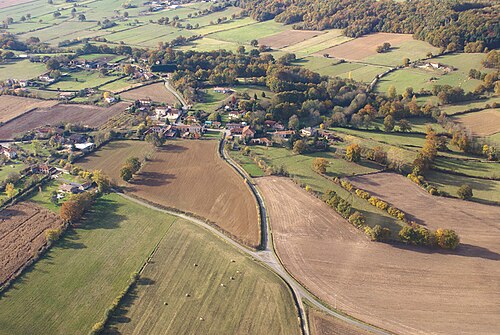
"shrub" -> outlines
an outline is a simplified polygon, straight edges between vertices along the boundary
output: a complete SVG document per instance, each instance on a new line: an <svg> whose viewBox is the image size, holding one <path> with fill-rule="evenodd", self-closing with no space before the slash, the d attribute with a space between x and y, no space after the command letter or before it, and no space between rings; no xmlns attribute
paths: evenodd
<svg viewBox="0 0 500 335"><path fill-rule="evenodd" d="M376 206L376 205L379 200L379 199L373 196L369 198L368 201L371 205Z"/></svg>
<svg viewBox="0 0 500 335"><path fill-rule="evenodd" d="M420 246L428 246L433 244L433 237L430 231L426 228L416 224L411 225L407 225L401 229L398 235L400 239L404 242L408 244Z"/></svg>
<svg viewBox="0 0 500 335"><path fill-rule="evenodd" d="M326 167L328 166L328 162L326 159L322 158L315 158L312 163L312 169L316 172L320 174L322 174L326 173Z"/></svg>
<svg viewBox="0 0 500 335"><path fill-rule="evenodd" d="M421 185L421 180L420 176L418 176L412 173L411 173L407 175L407 179L408 178L412 181L418 185Z"/></svg>
<svg viewBox="0 0 500 335"><path fill-rule="evenodd" d="M366 200L370 198L370 193L366 191L360 189L356 189L355 192L357 196L361 198Z"/></svg>
<svg viewBox="0 0 500 335"><path fill-rule="evenodd" d="M464 184L458 189L457 194L460 199L468 200L472 198L473 197L473 193L472 189L470 185Z"/></svg>
<svg viewBox="0 0 500 335"><path fill-rule="evenodd" d="M53 229L47 229L45 232L45 236L47 241L49 242L53 242L58 240L62 232L61 228L57 228Z"/></svg>
<svg viewBox="0 0 500 335"><path fill-rule="evenodd" d="M437 245L442 248L445 249L454 249L458 246L460 242L460 238L459 237L454 230L446 229L439 228L435 233L435 237Z"/></svg>
<svg viewBox="0 0 500 335"><path fill-rule="evenodd" d="M365 219L364 215L357 211L352 214L349 217L348 221L356 227L359 228L365 225Z"/></svg>
<svg viewBox="0 0 500 335"><path fill-rule="evenodd" d="M358 162L361 158L361 147L357 144L350 144L346 149L345 159L349 161L356 162Z"/></svg>
<svg viewBox="0 0 500 335"><path fill-rule="evenodd" d="M380 209L385 210L387 209L388 205L387 203L381 200L380 200L376 202L376 207Z"/></svg>
<svg viewBox="0 0 500 335"><path fill-rule="evenodd" d="M340 181L342 187L347 190L350 191L354 188L352 184L349 181L343 180Z"/></svg>
<svg viewBox="0 0 500 335"><path fill-rule="evenodd" d="M391 231L387 228L383 228L379 225L377 225L372 228L370 227L365 227L365 234L373 241L385 241L391 238Z"/></svg>

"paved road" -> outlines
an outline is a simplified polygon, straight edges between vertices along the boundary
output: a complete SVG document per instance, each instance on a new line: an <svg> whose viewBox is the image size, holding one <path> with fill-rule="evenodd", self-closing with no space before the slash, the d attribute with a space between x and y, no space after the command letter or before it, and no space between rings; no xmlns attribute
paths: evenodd
<svg viewBox="0 0 500 335"><path fill-rule="evenodd" d="M165 82L165 88L173 94L181 103L183 105L184 109L188 109L189 107L189 106L185 99L171 86L168 78L164 78Z"/></svg>

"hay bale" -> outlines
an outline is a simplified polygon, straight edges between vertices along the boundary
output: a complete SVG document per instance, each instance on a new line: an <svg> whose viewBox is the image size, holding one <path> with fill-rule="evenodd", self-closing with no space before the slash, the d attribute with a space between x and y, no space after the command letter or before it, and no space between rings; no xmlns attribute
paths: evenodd
<svg viewBox="0 0 500 335"><path fill-rule="evenodd" d="M196 267L199 265L196 263L192 264Z"/></svg>
<svg viewBox="0 0 500 335"><path fill-rule="evenodd" d="M222 283L219 285L222 287L226 286Z"/></svg>
<svg viewBox="0 0 500 335"><path fill-rule="evenodd" d="M168 305L168 303L166 302L164 302L164 305Z"/></svg>
<svg viewBox="0 0 500 335"><path fill-rule="evenodd" d="M187 292L185 296L187 297L190 297L190 294L188 293Z"/></svg>
<svg viewBox="0 0 500 335"><path fill-rule="evenodd" d="M200 321L204 321L204 318L202 317L199 318Z"/></svg>
<svg viewBox="0 0 500 335"><path fill-rule="evenodd" d="M232 280L236 279L235 278L231 276L230 279Z"/></svg>
<svg viewBox="0 0 500 335"><path fill-rule="evenodd" d="M233 259L231 259L231 262L234 263L236 261Z"/></svg>

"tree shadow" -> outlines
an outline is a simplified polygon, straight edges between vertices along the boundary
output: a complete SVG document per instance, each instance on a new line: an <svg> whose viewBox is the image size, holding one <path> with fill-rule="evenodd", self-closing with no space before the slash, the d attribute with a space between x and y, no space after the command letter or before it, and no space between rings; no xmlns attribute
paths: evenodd
<svg viewBox="0 0 500 335"><path fill-rule="evenodd" d="M142 186L146 186L155 187L164 186L170 184L170 180L177 178L174 174L169 174L158 172L149 171L147 172L141 172L134 180L129 183L138 187ZM125 190L132 191L136 188L133 186L127 186Z"/></svg>
<svg viewBox="0 0 500 335"><path fill-rule="evenodd" d="M111 316L105 330L104 330L102 334L111 335L117 335L122 334L118 329L118 325L128 323L132 320L127 316L126 316L129 310L133 305L138 298L138 286L141 279L145 279L147 281L152 281L151 279L145 278L141 278L137 283L137 285L133 285L123 299L117 308Z"/></svg>
<svg viewBox="0 0 500 335"><path fill-rule="evenodd" d="M500 254L483 247L462 243L454 250L447 250L435 248L413 246L397 243L393 243L395 244L391 244L394 248L402 249L425 254L438 254L460 256L466 257L488 259L488 260L499 261L500 259Z"/></svg>

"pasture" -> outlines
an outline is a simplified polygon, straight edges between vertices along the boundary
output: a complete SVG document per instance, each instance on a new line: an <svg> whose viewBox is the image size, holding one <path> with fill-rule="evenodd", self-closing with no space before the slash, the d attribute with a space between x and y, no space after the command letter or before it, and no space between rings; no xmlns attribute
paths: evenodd
<svg viewBox="0 0 500 335"><path fill-rule="evenodd" d="M104 317L105 310L109 307L115 298L127 285L131 274L139 270L156 244L169 229L174 219L173 217L151 210L126 200L114 193L99 199L81 224L69 230L41 259L18 279L10 289L3 294L0 303L0 335L33 334L75 334L88 334L93 325Z"/></svg>
<svg viewBox="0 0 500 335"><path fill-rule="evenodd" d="M279 277L206 230L187 221L177 220L160 243L157 250L143 271L137 285L131 293L127 295L119 311L114 317L106 334L197 334L299 334L300 330L293 299L289 290Z"/></svg>
<svg viewBox="0 0 500 335"><path fill-rule="evenodd" d="M21 97L5 95L0 95L0 123L4 123L23 114L28 111L37 108L48 108L54 106L59 102L55 101L47 101Z"/></svg>
<svg viewBox="0 0 500 335"><path fill-rule="evenodd" d="M270 219L275 247L284 265L290 273L320 299L332 306L337 302L338 309L364 321L399 334L447 334L451 333L472 334L494 334L499 321L500 309L496 302L500 299L500 288L498 284L500 269L496 264L500 250L497 240L500 236L498 222L499 208L473 204L465 204L461 201L450 199L436 199L405 180L402 185L397 179L388 183L385 188L377 187L375 193L398 190L401 194L393 202L414 214L422 220L429 210L435 213L426 223L431 227L442 226L456 229L463 242L456 251L450 252L372 242L320 200L308 194L288 179L276 177L263 177L255 180L264 197ZM451 217L441 220L443 213ZM452 201L455 209L448 208Z"/></svg>
<svg viewBox="0 0 500 335"><path fill-rule="evenodd" d="M111 178L113 182L119 185L124 183L120 176L120 171L123 165L129 157L138 157L141 161L154 152L154 149L152 145L143 141L114 141L107 144L103 147L87 156L83 157L77 161L77 165L88 171L98 170L102 170L105 174Z"/></svg>
<svg viewBox="0 0 500 335"><path fill-rule="evenodd" d="M494 104L500 104L500 97L493 97L481 100L477 100L469 102L459 103L440 106L441 111L446 113L448 115L452 115L465 112L471 109L480 108L480 109L484 108L485 109L490 106Z"/></svg>
<svg viewBox="0 0 500 335"><path fill-rule="evenodd" d="M58 228L63 224L58 215L31 202L21 202L3 209L0 213L0 285L15 277L17 271L38 253L41 248L46 244L45 230L51 228Z"/></svg>
<svg viewBox="0 0 500 335"><path fill-rule="evenodd" d="M49 125L56 125L60 123L69 123L86 125L90 127L97 127L103 124L109 119L125 110L127 103L117 103L108 108L87 105L69 104L60 104L47 108L41 108L22 115L16 119L6 124L0 126L0 139L11 139L17 134L23 133L38 127Z"/></svg>
<svg viewBox="0 0 500 335"><path fill-rule="evenodd" d="M178 102L177 98L168 90L166 89L164 81L152 84L143 86L136 88L120 93L120 96L124 99L135 101L135 100L149 98L155 102L164 103L169 105L173 105Z"/></svg>
<svg viewBox="0 0 500 335"><path fill-rule="evenodd" d="M157 151L142 169L133 182L126 187L126 191L136 196L161 205L196 214L208 220L249 246L256 247L260 244L260 225L255 200L248 187L240 176L226 163L219 156L217 149L218 141L206 140L195 141L191 140L181 140L169 142Z"/></svg>
<svg viewBox="0 0 500 335"><path fill-rule="evenodd" d="M28 60L22 60L20 61L15 61L3 62L0 66L0 80L3 81L8 79L27 80L35 78L47 71L43 63L33 63Z"/></svg>
<svg viewBox="0 0 500 335"><path fill-rule="evenodd" d="M381 79L376 86L376 92L386 92L390 86L395 86L399 93L403 92L405 88L412 87L415 91L426 90L431 90L434 85L448 85L461 87L466 92L472 92L482 81L469 78L469 70L473 68L486 72L490 72L481 66L481 61L485 58L484 54L457 53L432 58L430 61L453 67L456 69L448 73L438 70L431 70L412 67L400 69L389 74Z"/></svg>
<svg viewBox="0 0 500 335"><path fill-rule="evenodd" d="M60 80L48 86L51 89L55 89L63 91L78 91L87 88L96 88L109 82L118 79L119 77L115 75L103 75L96 71L80 71L78 72L73 72L69 73L69 75L61 77Z"/></svg>
<svg viewBox="0 0 500 335"><path fill-rule="evenodd" d="M250 40L263 38L278 33L288 30L288 27L280 23L278 23L272 20L268 20L270 21L258 22L240 27L229 29L222 31L217 32L209 35L209 37L215 39L230 42L235 42L239 44L250 44Z"/></svg>
<svg viewBox="0 0 500 335"><path fill-rule="evenodd" d="M480 161L472 160L466 160L449 157L437 157L433 163L433 167L463 174L474 177L485 178L500 179L500 164L497 162Z"/></svg>

